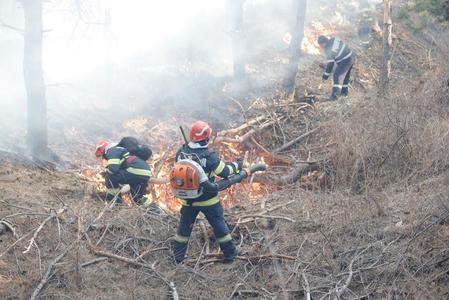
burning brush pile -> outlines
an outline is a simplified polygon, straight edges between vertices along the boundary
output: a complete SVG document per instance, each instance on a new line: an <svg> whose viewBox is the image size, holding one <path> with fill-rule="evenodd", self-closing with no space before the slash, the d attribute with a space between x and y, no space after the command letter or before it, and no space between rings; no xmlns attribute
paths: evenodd
<svg viewBox="0 0 449 300"><path fill-rule="evenodd" d="M313 104L305 102L280 102L276 101L268 105L263 101L258 100L251 105L251 109L265 112L255 117L250 118L244 123L233 128L216 132L213 136L210 147L218 151L224 161L234 161L238 158L243 159L246 167L259 163L264 163L270 166L267 172L254 175L240 184L232 187L221 193L221 199L224 207L232 207L239 204L255 202L260 196L265 196L284 185L299 181L301 186L308 188L317 188L321 186L326 176L318 161L312 160L310 152L306 153L300 149L293 149L300 152L287 151L302 141L306 143L318 129L313 127L315 113ZM161 122L154 124L144 117L125 122L124 126L132 133L139 136L153 148L153 156L149 162L152 169L154 178L149 188L147 196L158 204L163 210L176 212L180 209L180 201L173 196L168 181L169 173L174 163L175 153L181 145L182 137L176 122L165 123ZM104 179L101 173L103 167L99 165L87 168L81 171L81 176L93 184L98 191L105 191ZM291 129L295 132L299 136L292 136ZM304 159L298 160L303 155Z"/></svg>

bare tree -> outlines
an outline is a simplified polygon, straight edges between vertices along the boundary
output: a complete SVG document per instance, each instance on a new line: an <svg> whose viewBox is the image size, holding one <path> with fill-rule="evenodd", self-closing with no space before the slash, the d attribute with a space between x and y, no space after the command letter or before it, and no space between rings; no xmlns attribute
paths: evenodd
<svg viewBox="0 0 449 300"><path fill-rule="evenodd" d="M233 68L234 78L238 80L245 78L245 64L243 54L244 52L242 48L243 46L242 40L243 30L243 0L228 0L228 6L231 23L230 29L231 29L232 44L233 58Z"/></svg>
<svg viewBox="0 0 449 300"><path fill-rule="evenodd" d="M383 39L383 52L381 72L380 85L380 91L383 95L386 92L390 77L391 69L391 57L392 35L392 30L391 7L391 0L383 0L384 6L384 16Z"/></svg>
<svg viewBox="0 0 449 300"><path fill-rule="evenodd" d="M292 35L292 40L290 44L289 55L289 62L286 73L284 78L283 83L284 88L291 92L294 90L295 84L295 79L297 74L298 66L301 54L301 47L304 34L305 21L307 4L307 0L293 0L293 5L296 16L291 29Z"/></svg>
<svg viewBox="0 0 449 300"><path fill-rule="evenodd" d="M48 154L47 119L47 105L45 95L45 85L43 76L42 61L42 44L43 34L42 11L42 0L22 0L24 12L25 25L24 32L24 58L23 62L25 86L27 95L28 130L27 134L27 138L32 157L36 159L46 158Z"/></svg>

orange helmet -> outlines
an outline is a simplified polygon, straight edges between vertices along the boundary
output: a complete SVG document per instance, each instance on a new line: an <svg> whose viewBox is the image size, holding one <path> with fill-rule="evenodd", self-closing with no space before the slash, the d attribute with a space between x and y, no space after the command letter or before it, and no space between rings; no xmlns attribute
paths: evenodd
<svg viewBox="0 0 449 300"><path fill-rule="evenodd" d="M212 132L212 129L206 122L202 121L197 121L192 124L190 132L189 137L191 141L196 142L202 141L207 139L211 136Z"/></svg>
<svg viewBox="0 0 449 300"><path fill-rule="evenodd" d="M102 140L97 143L95 151L95 156L98 157L99 157L105 154L105 151L109 144L109 142L104 140Z"/></svg>

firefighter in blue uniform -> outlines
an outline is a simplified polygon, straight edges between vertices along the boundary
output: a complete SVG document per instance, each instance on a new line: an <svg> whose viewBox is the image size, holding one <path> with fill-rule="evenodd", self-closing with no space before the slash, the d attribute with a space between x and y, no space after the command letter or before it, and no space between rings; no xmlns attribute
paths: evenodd
<svg viewBox="0 0 449 300"><path fill-rule="evenodd" d="M107 188L107 193L110 199L120 192L120 185L129 184L131 190L131 194L135 202L147 206L152 203L145 197L151 173L148 163L144 160L132 154L125 148L106 141L101 141L96 145L95 156L101 158L107 161L105 184Z"/></svg>
<svg viewBox="0 0 449 300"><path fill-rule="evenodd" d="M343 41L336 37L332 38L328 38L324 36L320 36L318 39L318 44L325 54L327 59L327 64L324 73L322 77L323 81L328 79L335 67L333 78L333 85L332 94L328 100L335 101L339 95L346 96L348 95L349 91L350 74L353 66L354 60L353 52Z"/></svg>
<svg viewBox="0 0 449 300"><path fill-rule="evenodd" d="M224 218L224 211L219 199L217 191L209 191L205 190L203 194L196 199L182 200L181 216L179 225L172 248L175 260L178 264L183 261L186 253L188 243L196 217L202 212L212 227L216 238L224 255L224 262L232 262L236 255L236 249L228 227ZM209 182L215 182L215 176L227 178L242 171L242 161L239 160L236 162L228 164L221 161L217 153L209 150L208 145L212 130L206 122L198 121L192 125L189 136L190 142L178 150L175 161L188 157L197 161L201 166L209 178Z"/></svg>

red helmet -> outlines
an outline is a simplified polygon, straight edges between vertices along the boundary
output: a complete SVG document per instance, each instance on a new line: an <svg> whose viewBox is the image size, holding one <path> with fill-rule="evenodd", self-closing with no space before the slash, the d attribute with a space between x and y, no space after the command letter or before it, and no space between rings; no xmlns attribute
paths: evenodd
<svg viewBox="0 0 449 300"><path fill-rule="evenodd" d="M190 132L189 137L191 141L196 142L202 141L207 139L211 136L212 132L212 129L206 122L202 121L197 121L192 124Z"/></svg>
<svg viewBox="0 0 449 300"><path fill-rule="evenodd" d="M109 142L104 140L102 140L97 143L95 151L95 156L98 157L102 156L105 152L105 151L109 144Z"/></svg>

